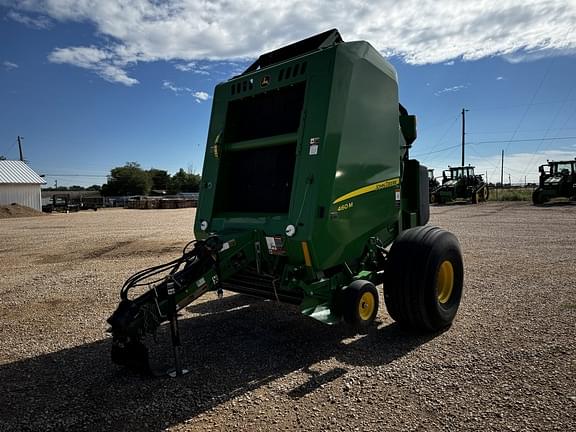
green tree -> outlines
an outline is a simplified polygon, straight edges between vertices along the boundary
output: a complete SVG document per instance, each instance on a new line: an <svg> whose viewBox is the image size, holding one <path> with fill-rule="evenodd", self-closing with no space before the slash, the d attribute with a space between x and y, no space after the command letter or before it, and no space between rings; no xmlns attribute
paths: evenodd
<svg viewBox="0 0 576 432"><path fill-rule="evenodd" d="M108 179L107 183L102 186L102 195L107 196L147 195L150 191L152 187L152 181L149 174L141 168L139 164L135 162L127 162L124 166L113 168Z"/></svg>
<svg viewBox="0 0 576 432"><path fill-rule="evenodd" d="M164 191L168 190L171 178L166 170L161 170L152 168L146 172L150 177L152 181L152 189L157 190L164 190Z"/></svg>
<svg viewBox="0 0 576 432"><path fill-rule="evenodd" d="M169 193L173 194L181 192L198 192L199 190L201 180L201 176L195 174L187 173L182 167L178 172L174 174L171 178L168 190L169 190Z"/></svg>

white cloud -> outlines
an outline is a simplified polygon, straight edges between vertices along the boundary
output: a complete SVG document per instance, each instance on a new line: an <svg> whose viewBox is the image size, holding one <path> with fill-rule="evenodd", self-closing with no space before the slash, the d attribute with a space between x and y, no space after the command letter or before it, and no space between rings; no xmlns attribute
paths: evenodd
<svg viewBox="0 0 576 432"><path fill-rule="evenodd" d="M184 69L197 60L245 59L333 27L339 27L345 40L366 39L387 56L398 56L410 64L449 63L455 59L467 61L493 56L503 56L510 61L525 61L538 56L576 53L576 31L572 31L576 17L576 2L548 0L511 0L467 2L456 0L431 1L407 0L401 3L390 0L338 0L311 2L303 0L286 1L270 0L264 3L258 0L215 0L203 2L195 0L107 0L22 0L14 7L11 0L0 0L0 4L19 9L23 13L41 14L54 20L92 23L102 41L102 47L113 57L100 61L119 69L138 62L159 61L181 61ZM125 73L117 82L134 83ZM96 70L91 62L89 69Z"/></svg>
<svg viewBox="0 0 576 432"><path fill-rule="evenodd" d="M457 86L447 87L441 90L435 92L434 95L438 96L444 93L450 93L457 92L469 86L467 85L455 85Z"/></svg>
<svg viewBox="0 0 576 432"><path fill-rule="evenodd" d="M92 47L79 47L57 48L47 57L51 63L69 64L94 71L100 76L107 81L115 83L120 83L129 86L140 83L136 79L129 77L123 68L126 64L114 53L108 50L90 46Z"/></svg>
<svg viewBox="0 0 576 432"><path fill-rule="evenodd" d="M503 76L500 76L496 77L496 80L504 80L504 77Z"/></svg>
<svg viewBox="0 0 576 432"><path fill-rule="evenodd" d="M210 73L209 71L208 73L209 66L205 65L200 66L196 63L198 62L187 62L189 63L180 64L176 64L174 67L178 70L185 72L191 72L196 74L205 75L209 75Z"/></svg>
<svg viewBox="0 0 576 432"><path fill-rule="evenodd" d="M202 101L207 101L210 97L208 93L201 91L197 91L192 93L193 96L199 104Z"/></svg>
<svg viewBox="0 0 576 432"><path fill-rule="evenodd" d="M190 94L194 99L197 103L201 103L210 99L211 96L207 93L203 91L196 91L188 87L180 87L169 81L165 79L162 83L162 88L173 92L177 95L184 94Z"/></svg>
<svg viewBox="0 0 576 432"><path fill-rule="evenodd" d="M4 61L2 64L5 70L12 70L18 68L19 66L18 64L8 61Z"/></svg>
<svg viewBox="0 0 576 432"><path fill-rule="evenodd" d="M106 60L111 58L112 54L105 50L93 46L91 47L80 47L56 48L49 56L49 61L56 63L68 63L77 66L90 69Z"/></svg>
<svg viewBox="0 0 576 432"><path fill-rule="evenodd" d="M42 30L50 28L52 24L51 20L44 16L40 16L34 17L27 15L22 14L12 10L8 12L7 17L12 20L20 23L25 25L30 28Z"/></svg>
<svg viewBox="0 0 576 432"><path fill-rule="evenodd" d="M576 55L576 48L550 49L545 48L543 49L537 49L530 51L526 51L522 50L509 54L507 54L503 57L509 62L515 64L524 62L528 62L540 60L560 55L568 56L572 56Z"/></svg>
<svg viewBox="0 0 576 432"><path fill-rule="evenodd" d="M162 82L162 88L166 90L169 90L177 94L182 94L180 93L189 92L193 91L189 88L185 87L178 87L171 82L166 80Z"/></svg>
<svg viewBox="0 0 576 432"><path fill-rule="evenodd" d="M455 62L452 59L451 61L445 62L444 65L447 66L453 66Z"/></svg>

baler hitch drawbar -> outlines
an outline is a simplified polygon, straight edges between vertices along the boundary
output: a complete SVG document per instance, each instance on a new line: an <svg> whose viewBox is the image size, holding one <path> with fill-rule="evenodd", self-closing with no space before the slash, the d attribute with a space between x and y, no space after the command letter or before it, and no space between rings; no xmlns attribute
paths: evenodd
<svg viewBox="0 0 576 432"><path fill-rule="evenodd" d="M176 368L170 374L179 375L186 372L181 363L180 349L181 345L177 318L180 310L209 290L217 290L220 297L222 292L219 281L218 252L222 247L222 242L215 236L205 240L193 241L185 246L181 257L167 263L137 272L126 281L121 290L121 301L117 309L107 321L112 327L108 330L113 334L112 357L113 362L146 373L151 373L147 349L141 340L147 334L153 335L162 322L169 321ZM129 299L129 293L132 288L147 286L149 290L135 299Z"/></svg>

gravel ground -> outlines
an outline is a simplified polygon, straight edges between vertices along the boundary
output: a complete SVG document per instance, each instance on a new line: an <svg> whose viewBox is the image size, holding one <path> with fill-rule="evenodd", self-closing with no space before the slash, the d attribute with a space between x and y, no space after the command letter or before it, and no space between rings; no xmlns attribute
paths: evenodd
<svg viewBox="0 0 576 432"><path fill-rule="evenodd" d="M25 430L138 430L142 431L277 430L333 431L406 430L571 431L576 423L576 353L574 333L576 318L576 205L553 205L537 208L525 203L490 203L477 206L432 207L432 223L456 233L462 245L465 263L465 293L455 324L443 334L423 337L404 332L393 323L382 306L376 324L366 335L354 336L342 326L329 327L300 315L294 307L228 294L220 301L211 293L187 309L180 324L189 374L178 379L143 378L120 369L109 362L110 343L104 322L118 303L118 290L124 280L139 269L173 259L191 236L194 210L111 210L0 220L0 431ZM163 330L153 353L158 364L170 363L170 355Z"/></svg>

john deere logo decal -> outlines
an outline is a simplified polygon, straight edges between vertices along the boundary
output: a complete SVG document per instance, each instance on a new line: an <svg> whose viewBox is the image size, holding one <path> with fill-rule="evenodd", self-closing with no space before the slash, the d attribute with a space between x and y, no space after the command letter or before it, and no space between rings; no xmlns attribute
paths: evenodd
<svg viewBox="0 0 576 432"><path fill-rule="evenodd" d="M270 83L270 76L267 76L267 75L261 78L260 85L261 87L265 87L269 85Z"/></svg>

